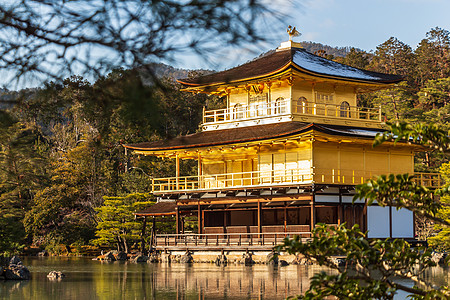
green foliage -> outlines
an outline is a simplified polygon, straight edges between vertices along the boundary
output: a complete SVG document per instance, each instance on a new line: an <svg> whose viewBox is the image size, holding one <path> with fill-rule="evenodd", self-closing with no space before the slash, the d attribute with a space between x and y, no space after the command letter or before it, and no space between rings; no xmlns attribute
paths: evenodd
<svg viewBox="0 0 450 300"><path fill-rule="evenodd" d="M313 230L311 242L302 243L299 237L285 240L283 244L275 248L278 251L285 251L292 254L300 254L334 270L334 274L322 273L312 278L310 289L299 299L322 299L328 296L335 296L341 299L391 299L398 289L409 293L411 299L450 299L450 291L448 287L436 287L421 278L421 274L436 263L431 261L431 249L413 248L404 240L396 239L391 240L369 239L356 226L349 230L343 224L336 228L320 225ZM392 206L398 209L409 209L417 215L435 222L441 230L436 237L430 239L431 244L445 250L450 245L449 240L450 211L448 207L450 196L450 189L448 185L433 192L415 182L412 176L407 174L399 175L390 175L382 175L356 186L354 200L365 199L368 206L375 202L381 206ZM386 142L404 141L444 152L450 148L448 130L436 124L409 124L405 122L388 123L389 130L377 136L374 142L374 147ZM340 267L330 258L333 256L344 256L347 262L346 267ZM398 282L398 277L414 281L415 285L412 289ZM445 164L442 168L443 177L448 179L450 166ZM436 201L436 196L440 196L443 201Z"/></svg>
<svg viewBox="0 0 450 300"><path fill-rule="evenodd" d="M421 274L430 266L435 266L431 259L431 249L413 248L404 240L368 240L365 234L360 231L357 225L350 229L343 224L336 228L321 224L317 224L312 233L312 239L304 244L298 236L293 239L285 239L282 245L276 247L276 251L285 251L291 254L301 254L306 258L316 261L319 265L328 267L333 270L332 274L323 272L315 275L311 280L310 289L297 299L323 299L329 296L334 296L340 299L391 299L398 289L411 293L417 293L418 299L425 299L427 292L422 289L413 289L394 280L401 278L414 280L416 284L420 284L428 289L436 288L419 279ZM346 265L342 268L333 260L333 256L345 257ZM440 290L433 295L445 298L450 296L447 290Z"/></svg>
<svg viewBox="0 0 450 300"><path fill-rule="evenodd" d="M26 237L22 220L26 211L30 208L34 193L45 183L45 171L41 154L43 145L41 137L37 131L33 127L25 125L18 121L10 114L4 112L0 112L0 238L0 253L5 252L15 252L22 248Z"/></svg>
<svg viewBox="0 0 450 300"><path fill-rule="evenodd" d="M95 196L97 189L92 184L96 179L91 170L95 168L92 153L87 144L80 144L79 146L72 149L52 162L50 166L50 185L37 192L33 200L33 204L31 208L25 215L24 222L26 230L34 239L35 243L46 245L51 243L54 238L66 245L78 242L87 243L93 236L93 228L95 225L95 219L94 208L99 204L99 199Z"/></svg>
<svg viewBox="0 0 450 300"><path fill-rule="evenodd" d="M96 208L98 220L99 219L96 233L97 239L93 240L93 244L104 245L108 245L117 244L119 250L128 252L131 244L139 241L142 224L135 219L133 213L141 210L146 207L150 206L155 203L151 199L150 194L131 194L124 197L104 197L104 202L102 206Z"/></svg>
<svg viewBox="0 0 450 300"><path fill-rule="evenodd" d="M438 223L433 227L438 233L434 236L430 237L428 240L431 246L436 249L440 251L450 251L450 227L439 223ZM448 223L450 223L450 195L444 194L439 200L441 207L436 216L444 220ZM446 186L449 186L450 182L450 163L446 163L441 166L440 171L442 176L446 183Z"/></svg>
<svg viewBox="0 0 450 300"><path fill-rule="evenodd" d="M371 205L376 201L377 204L381 206L390 206L398 208L405 208L428 218L444 222L435 216L441 207L440 203L434 200L434 196L432 191L426 187L419 185L414 181L414 177L408 174L391 174L378 176L374 179L370 179L364 184L357 185L355 189L356 191L353 200L366 199L367 205Z"/></svg>

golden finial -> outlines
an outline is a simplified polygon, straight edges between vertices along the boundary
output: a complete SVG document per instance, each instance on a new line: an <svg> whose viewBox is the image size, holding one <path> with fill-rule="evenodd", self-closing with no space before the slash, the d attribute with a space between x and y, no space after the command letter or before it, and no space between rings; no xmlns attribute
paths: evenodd
<svg viewBox="0 0 450 300"><path fill-rule="evenodd" d="M290 24L287 29L287 33L289 34L289 41L292 41L292 38L298 36L302 35L301 34L298 30L297 32L295 25L293 28Z"/></svg>

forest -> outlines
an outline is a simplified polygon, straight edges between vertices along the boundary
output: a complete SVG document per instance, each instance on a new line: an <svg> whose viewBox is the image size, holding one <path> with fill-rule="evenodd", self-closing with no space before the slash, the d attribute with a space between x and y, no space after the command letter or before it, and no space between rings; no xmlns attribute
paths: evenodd
<svg viewBox="0 0 450 300"><path fill-rule="evenodd" d="M17 253L34 246L56 254L77 251L89 246L120 247L130 249L140 241L140 222L134 219L133 212L155 202L148 190L151 177L167 177L175 173L173 161L125 154L123 144L165 139L198 131L203 108L212 109L224 107L224 99L200 94L183 93L174 79L185 76L195 76L207 71L189 71L160 67L154 76L146 75L145 68L117 69L91 83L78 75L70 77L61 82L50 82L40 88L17 91L1 90L0 102L0 253ZM381 44L371 53L353 48L335 48L314 43L305 43L305 49L324 57L355 67L379 72L402 75L405 80L392 89L360 95L359 105L367 107L383 107L383 121L390 122L402 120L411 123L436 123L447 130L450 117L450 31L437 27L430 30L415 48L393 37ZM416 159L415 171L442 171L445 178L450 178L450 168L447 156L440 151L420 153ZM425 239L440 230L428 224L422 224ZM181 175L194 174L194 167L185 162L181 167ZM450 245L445 236L437 234L434 245ZM159 230L171 231L170 225Z"/></svg>

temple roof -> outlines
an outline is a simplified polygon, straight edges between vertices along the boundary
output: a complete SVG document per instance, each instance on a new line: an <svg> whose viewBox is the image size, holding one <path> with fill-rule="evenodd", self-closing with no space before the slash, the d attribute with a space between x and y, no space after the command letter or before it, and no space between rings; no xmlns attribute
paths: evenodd
<svg viewBox="0 0 450 300"><path fill-rule="evenodd" d="M293 121L273 124L259 125L221 130L207 131L200 132L167 140L124 145L127 149L147 151L159 151L183 149L207 147L239 143L246 143L265 140L292 136L313 130L332 135L357 137L362 138L373 139L380 130L376 129L331 125L326 125L311 123L297 122Z"/></svg>
<svg viewBox="0 0 450 300"><path fill-rule="evenodd" d="M300 72L320 77L362 82L369 83L379 83L384 84L397 83L403 80L402 76L384 74L360 69L329 60L325 58L312 54L301 48L289 48L285 50L280 50L231 69L194 78L181 79L177 81L189 87L223 84L237 82L248 79L255 79L278 74L290 68Z"/></svg>
<svg viewBox="0 0 450 300"><path fill-rule="evenodd" d="M134 213L135 215L140 216L166 216L175 215L176 213L176 205L175 201L160 201L149 207L141 211Z"/></svg>

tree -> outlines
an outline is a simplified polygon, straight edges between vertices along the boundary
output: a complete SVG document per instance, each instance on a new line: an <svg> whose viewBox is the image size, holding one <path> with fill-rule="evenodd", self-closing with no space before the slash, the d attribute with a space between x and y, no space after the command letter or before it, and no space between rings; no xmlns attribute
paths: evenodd
<svg viewBox="0 0 450 300"><path fill-rule="evenodd" d="M19 78L26 74L33 74L41 79L55 78L59 80L74 73L82 73L86 77L90 74L97 77L115 68L124 67L146 66L153 74L150 63L163 59L173 59L178 51L191 51L205 55L219 43L225 45L238 45L245 41L264 40L265 28L258 32L256 24L260 25L271 21L276 21L279 14L272 10L275 6L268 8L266 1L242 0L218 1L213 0L181 1L164 0L160 1L125 0L90 1L80 0L69 1L59 0L21 0L6 2L0 5L0 69L8 70L10 77Z"/></svg>
<svg viewBox="0 0 450 300"><path fill-rule="evenodd" d="M426 38L421 41L415 52L417 59L417 73L419 85L422 85L429 80L434 79L434 80L446 77L450 75L450 35L449 31L438 27L432 29L426 34Z"/></svg>
<svg viewBox="0 0 450 300"><path fill-rule="evenodd" d="M440 251L450 251L450 227L437 223L433 228L437 234L429 238L429 242L432 247ZM449 222L450 222L450 195L443 195L439 200L443 207L438 211L437 216ZM446 163L441 166L440 170L443 178L444 178L447 188L450 183L450 163Z"/></svg>
<svg viewBox="0 0 450 300"><path fill-rule="evenodd" d="M30 207L34 194L46 181L46 175L42 153L45 146L45 142L36 130L32 127L28 127L14 118L11 114L0 111L0 237L0 252L7 251L15 252L23 245L25 237L25 230L21 222L25 213Z"/></svg>
<svg viewBox="0 0 450 300"><path fill-rule="evenodd" d="M330 267L338 273L331 275L324 273L318 274L312 278L310 289L299 299L322 299L328 296L335 296L341 299L392 299L398 289L408 292L413 299L449 299L450 291L447 286L437 287L429 283L420 276L427 268L436 265L431 259L431 248L425 249L421 247L413 248L405 240L368 240L366 234L361 232L357 226L347 230L344 224L336 228L331 228L324 225L318 225L312 232L312 238L310 242L302 243L298 237L294 239L285 239L284 243L276 248L277 251L286 251L293 254L300 253L308 258L316 260L318 264ZM376 201L379 206L390 206L400 209L409 209L419 216L427 218L444 226L450 225L442 203L435 201L435 195L448 196L450 191L448 187L433 192L427 188L416 183L413 177L407 174L399 175L382 175L356 187L354 200L365 199L368 206ZM422 145L430 149L438 149L443 152L450 150L450 137L448 131L434 124L421 124L411 125L404 122L389 123L389 131L378 135L373 142L375 147L387 141L397 142L402 140ZM331 259L332 255L345 256L348 263L345 267L340 267ZM395 281L395 277L413 280L416 285L412 288Z"/></svg>
<svg viewBox="0 0 450 300"><path fill-rule="evenodd" d="M434 109L444 107L450 104L450 78L446 77L448 78L443 78L435 80L430 80L426 82L424 87L418 92L419 98L419 103L423 105L427 109Z"/></svg>
<svg viewBox="0 0 450 300"><path fill-rule="evenodd" d="M28 234L33 237L34 244L47 246L56 243L65 245L68 250L70 245L74 243L87 244L94 236L94 228L96 224L96 217L95 210L100 204L102 186L97 186L93 183L100 181L97 173L92 171L95 169L94 160L90 146L83 144L75 148L69 150L64 155L53 161L48 165L51 178L48 186L38 191L33 199L31 207L26 213L23 222Z"/></svg>
<svg viewBox="0 0 450 300"><path fill-rule="evenodd" d="M369 54L364 51L360 50L357 49L352 47L345 57L342 63L346 64L353 67L361 69L365 69L368 67L370 60Z"/></svg>
<svg viewBox="0 0 450 300"><path fill-rule="evenodd" d="M391 37L385 42L378 46L377 47L371 62L371 67L376 71L382 72L390 74L407 75L412 75L412 69L414 66L414 55L412 50L410 46L393 37Z"/></svg>
<svg viewBox="0 0 450 300"><path fill-rule="evenodd" d="M92 242L95 244L106 245L116 244L118 251L123 251L128 253L132 244L138 242L140 238L140 234L142 226L139 222L135 220L133 213L153 204L152 197L148 194L131 194L124 197L105 197L103 205L96 209L98 213L99 222L98 222L96 235L98 238Z"/></svg>

